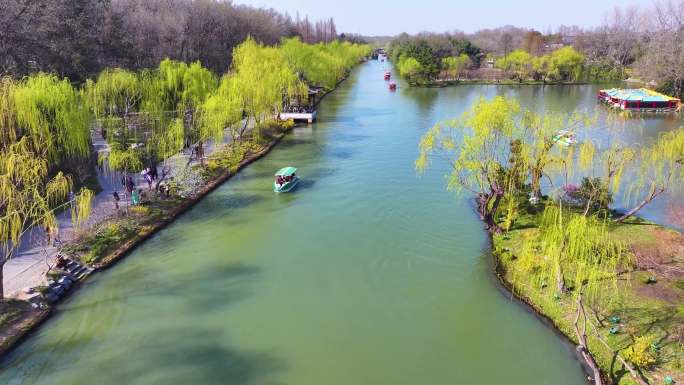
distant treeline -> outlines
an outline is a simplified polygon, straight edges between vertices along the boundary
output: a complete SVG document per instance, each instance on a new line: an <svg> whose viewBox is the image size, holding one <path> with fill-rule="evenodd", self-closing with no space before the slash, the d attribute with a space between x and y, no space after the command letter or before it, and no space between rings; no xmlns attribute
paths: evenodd
<svg viewBox="0 0 684 385"><path fill-rule="evenodd" d="M51 72L78 82L111 67L119 67L131 69L154 68L165 58L187 62L199 61L210 70L221 74L230 67L232 50L249 36L258 42L270 45L278 43L282 38L300 36L306 43L329 42L339 37L333 19L311 22L307 18L294 20L289 16L273 10L233 4L229 1L211 0L1 0L0 5L0 74L9 74L17 77L36 72Z"/></svg>
<svg viewBox="0 0 684 385"><path fill-rule="evenodd" d="M468 39L449 34L430 34L426 33L414 36L403 33L391 41L389 48L391 59L396 62L400 74L413 83L423 83L435 80L443 70L448 70L452 62L478 66L482 55L481 48L474 46Z"/></svg>
<svg viewBox="0 0 684 385"><path fill-rule="evenodd" d="M539 31L510 26L481 30L471 34L457 32L446 34L424 33L411 36L404 34L397 36L389 45L392 56L401 70L415 83L432 82L438 79L450 79L466 70L487 69L479 72L491 74L498 70L506 78L516 80L583 81L602 81L616 79L636 78L668 94L684 96L684 0L662 0L648 7L636 8L616 8L607 15L603 24L590 29L585 29L575 26L561 26L545 33ZM582 59L581 65L576 65L580 54Z"/></svg>

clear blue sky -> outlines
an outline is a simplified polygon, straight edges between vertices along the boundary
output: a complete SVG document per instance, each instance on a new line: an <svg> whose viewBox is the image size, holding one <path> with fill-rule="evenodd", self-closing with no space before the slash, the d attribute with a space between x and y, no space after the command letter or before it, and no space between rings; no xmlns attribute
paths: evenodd
<svg viewBox="0 0 684 385"><path fill-rule="evenodd" d="M649 0L639 2L632 0L516 0L510 1L498 0L345 0L233 0L237 4L247 4L271 8L294 15L298 12L301 16L308 15L310 19L334 17L339 32L360 33L366 35L392 35L402 32L414 33L422 31L440 32L458 30L469 32L506 25L533 28L546 32L548 28L564 24L585 27L595 26L603 21L605 13L617 5L624 6L642 3L642 7L651 5Z"/></svg>

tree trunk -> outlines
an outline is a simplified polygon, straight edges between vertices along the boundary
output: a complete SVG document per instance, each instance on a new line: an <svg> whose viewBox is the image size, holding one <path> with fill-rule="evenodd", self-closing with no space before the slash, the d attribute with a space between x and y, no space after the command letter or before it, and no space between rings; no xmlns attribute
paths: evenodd
<svg viewBox="0 0 684 385"><path fill-rule="evenodd" d="M584 311L582 300L582 288L580 291L577 301L577 313L573 324L578 342L578 345L576 349L579 354L590 368L593 374L594 385L603 385L603 383L600 370L595 360L587 348L586 331L586 315ZM581 332L578 324L579 322L580 314L584 314L583 330Z"/></svg>
<svg viewBox="0 0 684 385"><path fill-rule="evenodd" d="M496 223L495 216L503 196L503 192L494 185L490 190L490 194L480 194L478 202L478 210L481 218L485 223L486 227L489 232L498 234L503 232L503 229Z"/></svg>
<svg viewBox="0 0 684 385"><path fill-rule="evenodd" d="M591 197L587 199L587 203L585 207L585 209L583 213L583 216L587 216L590 210L592 202L592 198Z"/></svg>
<svg viewBox="0 0 684 385"><path fill-rule="evenodd" d="M562 267L560 261L558 263L557 269L557 273L556 286L558 294L560 295L564 294L567 290L566 286L565 285L563 272Z"/></svg>
<svg viewBox="0 0 684 385"><path fill-rule="evenodd" d="M532 195L538 199L541 195L541 179L542 177L541 172L538 171L538 166L534 168L533 168L531 172L531 181Z"/></svg>
<svg viewBox="0 0 684 385"><path fill-rule="evenodd" d="M0 260L0 301L1 303L4 299L4 275L3 277L4 266L7 260L4 256Z"/></svg>
<svg viewBox="0 0 684 385"><path fill-rule="evenodd" d="M617 222L622 222L633 215L646 205L649 203L659 195L665 191L664 186L656 190L654 186L651 191L647 197L633 208L619 218L614 221Z"/></svg>

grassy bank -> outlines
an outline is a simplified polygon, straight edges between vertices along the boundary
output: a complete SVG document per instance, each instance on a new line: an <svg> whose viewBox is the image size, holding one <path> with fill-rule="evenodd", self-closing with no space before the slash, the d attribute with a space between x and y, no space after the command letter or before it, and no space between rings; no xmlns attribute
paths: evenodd
<svg viewBox="0 0 684 385"><path fill-rule="evenodd" d="M616 352L624 358L639 350L635 341L648 342L641 355L648 358L642 365L634 365L649 384L666 384L668 376L676 383L684 383L684 273L684 258L681 253L684 248L684 235L658 225L636 219L626 223L611 225L610 236L628 246L630 261L619 274L618 288L608 287L600 291L595 306L590 307L590 324L587 329L588 347L600 366L606 378L616 385L639 384L619 361ZM521 264L518 258L524 246L537 241L540 219L538 215L525 215L520 218L508 233L493 236L493 252L497 262L497 274L505 286L539 313L549 319L565 335L573 342L577 343L573 326L577 306L571 294L558 295L552 283L539 282L533 278L537 271Z"/></svg>

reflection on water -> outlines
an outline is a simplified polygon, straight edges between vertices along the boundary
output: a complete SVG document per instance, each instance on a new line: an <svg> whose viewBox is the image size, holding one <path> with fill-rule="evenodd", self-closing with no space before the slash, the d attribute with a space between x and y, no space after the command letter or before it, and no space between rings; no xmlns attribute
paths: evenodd
<svg viewBox="0 0 684 385"><path fill-rule="evenodd" d="M445 166L438 164L419 178L413 168L419 136L436 121L460 115L476 98L517 94L528 108L570 111L579 107L595 112L595 87L467 86L438 89L411 89L400 81L397 93L388 92L380 62L365 63L319 106L319 123L298 128L265 158L251 165L115 267L95 276L84 289L60 306L61 310L0 364L0 383L12 385L147 384L288 384L297 385L534 384L575 385L585 384L571 346L496 288L486 238L469 200L457 198L444 190ZM274 171L285 165L296 166L303 182L292 194L273 194L271 185ZM621 129L628 141L652 136L679 123L646 118L642 133L637 130L637 121L626 121Z"/></svg>

